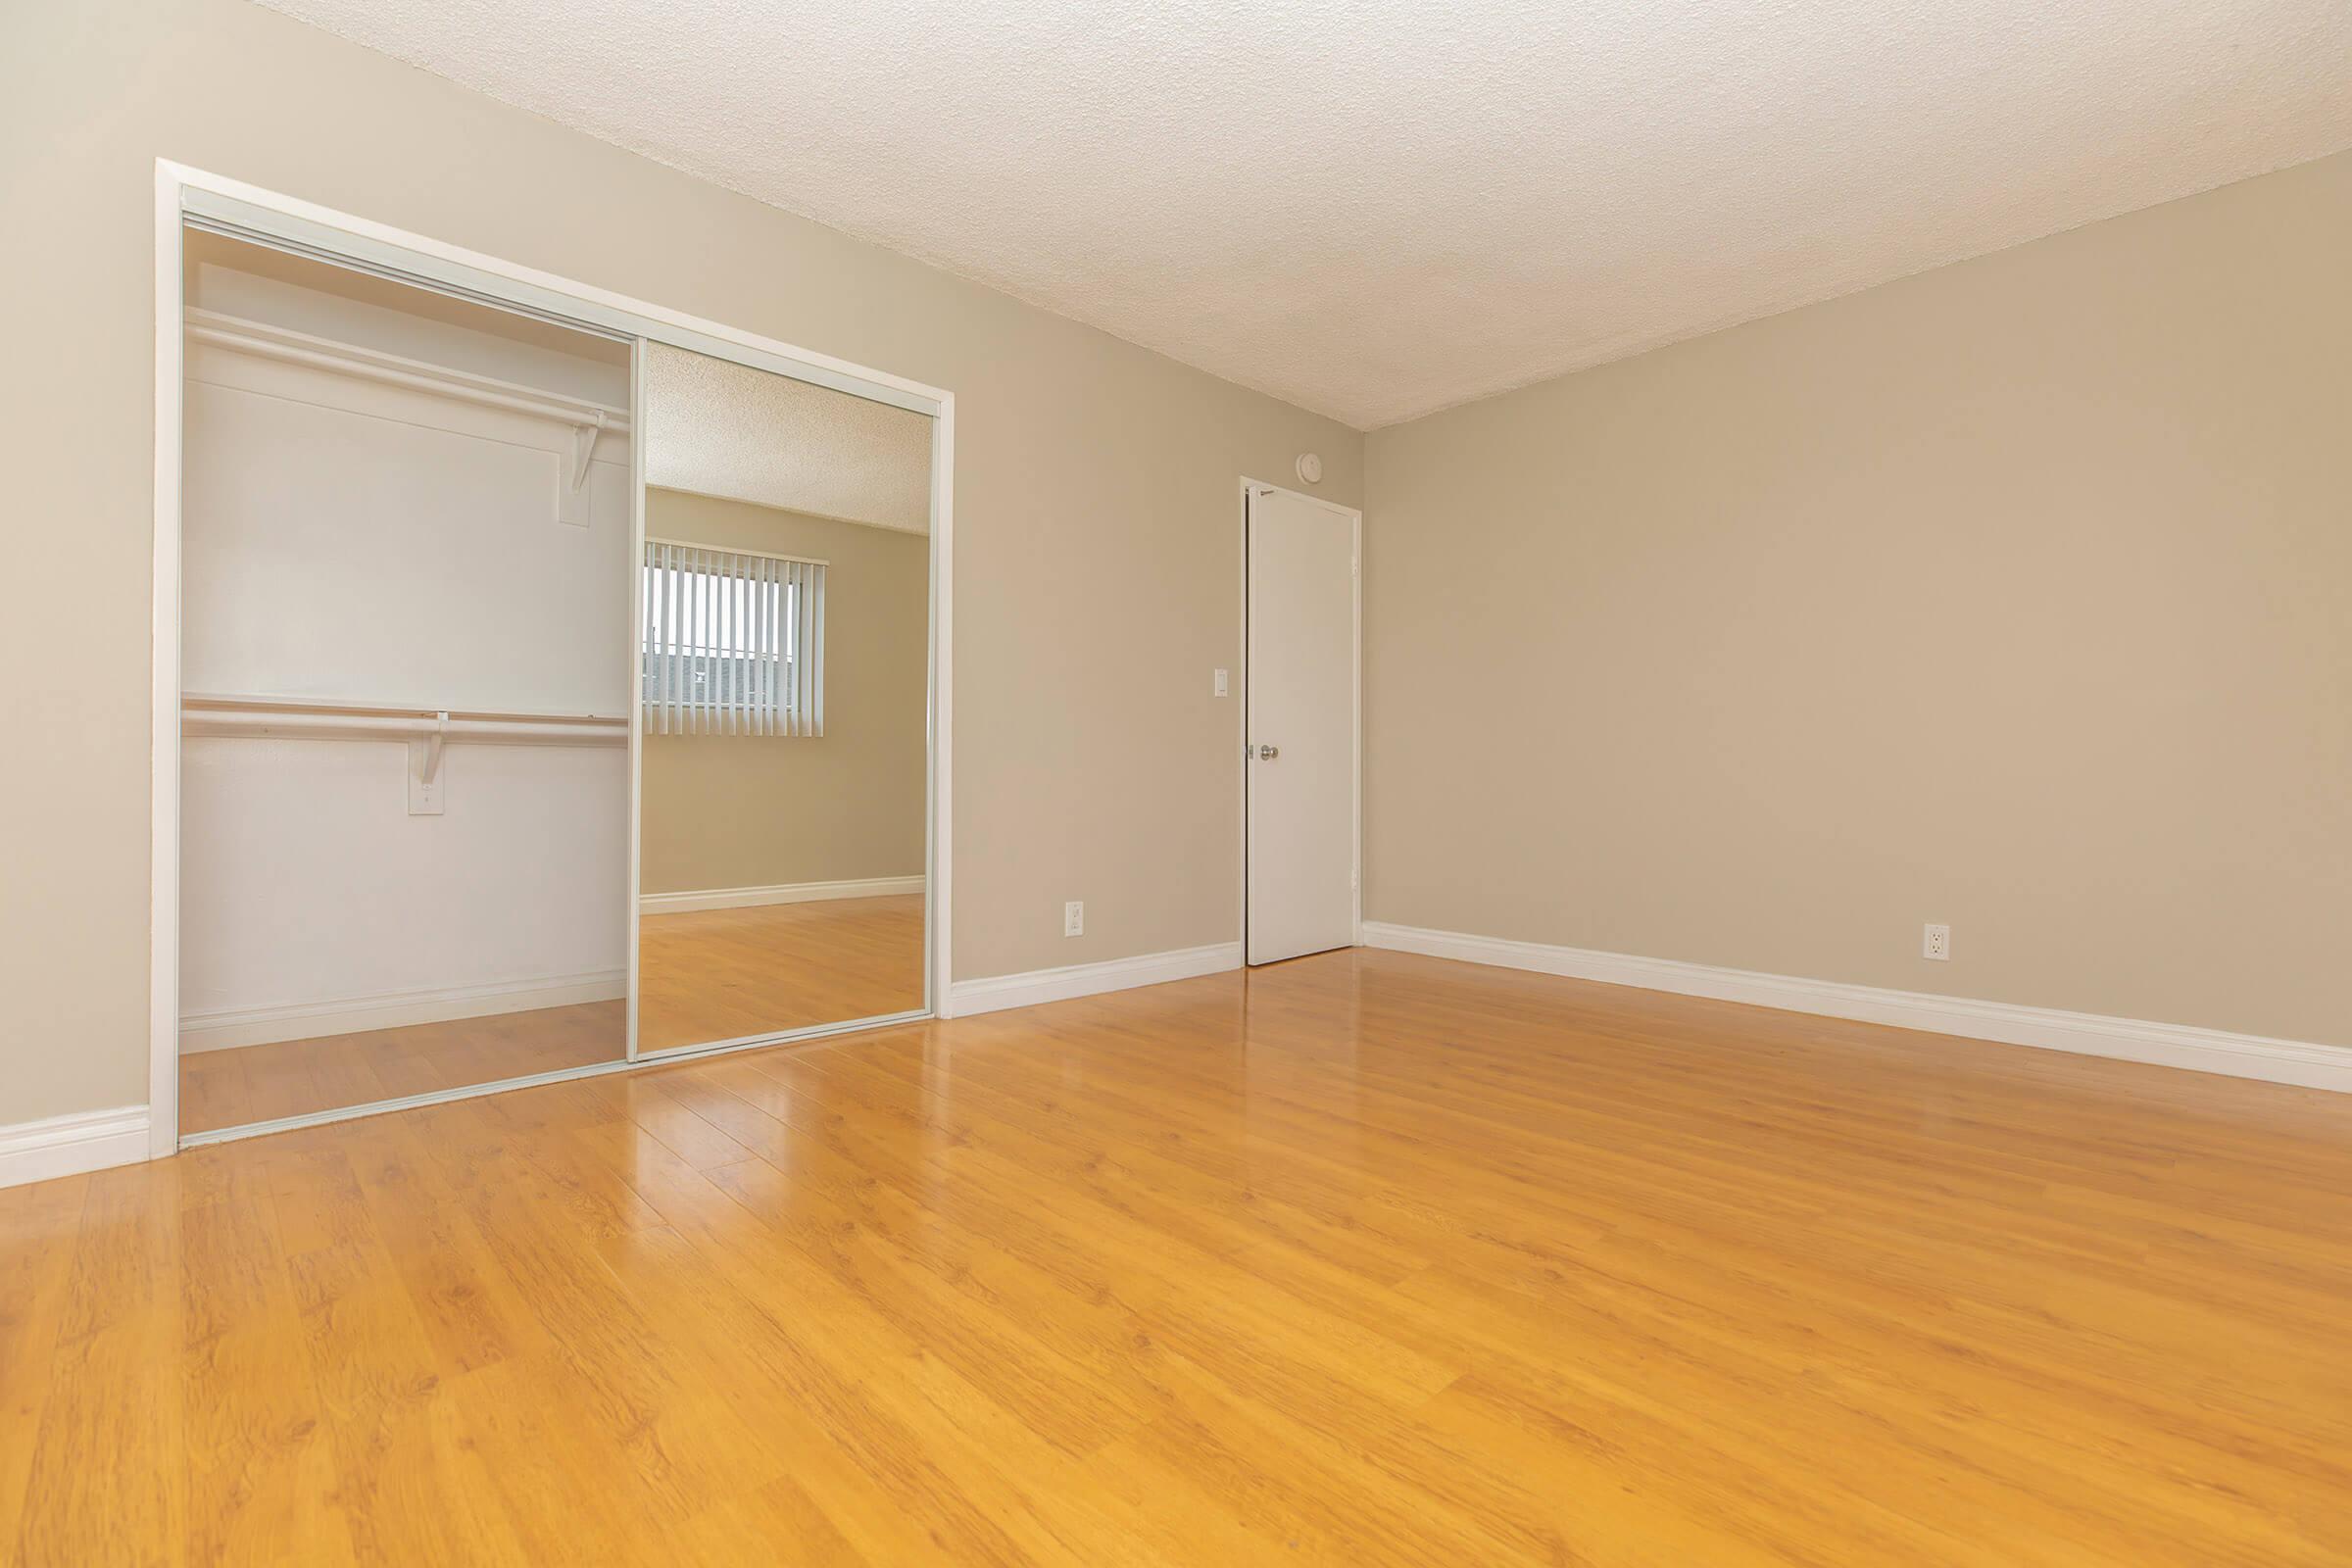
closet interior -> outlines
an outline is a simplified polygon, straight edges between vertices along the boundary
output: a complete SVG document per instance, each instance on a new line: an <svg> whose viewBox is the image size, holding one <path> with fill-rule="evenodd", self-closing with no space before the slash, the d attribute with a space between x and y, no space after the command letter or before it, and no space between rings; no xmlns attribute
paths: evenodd
<svg viewBox="0 0 2352 1568"><path fill-rule="evenodd" d="M601 323L573 322L257 236L191 224L185 237L180 593L179 1134L196 1141L926 1012L930 917L931 416Z"/></svg>

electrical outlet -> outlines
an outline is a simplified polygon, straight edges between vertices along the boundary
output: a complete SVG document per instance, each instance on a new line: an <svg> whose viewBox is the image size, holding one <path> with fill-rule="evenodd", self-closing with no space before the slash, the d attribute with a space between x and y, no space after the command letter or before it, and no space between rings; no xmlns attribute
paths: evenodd
<svg viewBox="0 0 2352 1568"><path fill-rule="evenodd" d="M1084 906L1082 901L1069 901L1064 906L1064 937L1078 937L1084 933Z"/></svg>
<svg viewBox="0 0 2352 1568"><path fill-rule="evenodd" d="M1948 924L1929 924L1924 927L1922 954L1924 958L1934 960L1948 960L1950 956L1951 930Z"/></svg>

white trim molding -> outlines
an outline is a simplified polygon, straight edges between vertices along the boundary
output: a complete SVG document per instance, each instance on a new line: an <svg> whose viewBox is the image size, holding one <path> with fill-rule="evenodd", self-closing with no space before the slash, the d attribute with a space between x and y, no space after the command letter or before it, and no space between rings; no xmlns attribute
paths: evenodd
<svg viewBox="0 0 2352 1568"><path fill-rule="evenodd" d="M640 912L646 915L835 900L922 894L927 878L918 875L649 894L640 896Z"/></svg>
<svg viewBox="0 0 2352 1568"><path fill-rule="evenodd" d="M1364 946L1916 1030L2352 1094L2352 1048L2253 1036L2209 1029L1972 999L1901 991L1367 921L1362 928Z"/></svg>
<svg viewBox="0 0 2352 1568"><path fill-rule="evenodd" d="M1238 969L1242 966L1242 946L1237 941L1109 960L955 982L951 992L953 1016L962 1016L1077 998Z"/></svg>
<svg viewBox="0 0 2352 1568"><path fill-rule="evenodd" d="M281 1005L189 1013L179 1019L179 1048L181 1054L614 1000L626 995L626 970L614 969L450 988L416 990Z"/></svg>
<svg viewBox="0 0 2352 1568"><path fill-rule="evenodd" d="M181 572L182 419L184 395L183 239L180 185L174 167L159 161L156 176L155 285L156 374L152 467L154 510L151 602L149 1074L148 1155L164 1158L177 1148L180 877Z"/></svg>
<svg viewBox="0 0 2352 1568"><path fill-rule="evenodd" d="M149 1110L144 1104L105 1110L74 1113L0 1127L0 1189L143 1161L149 1157Z"/></svg>

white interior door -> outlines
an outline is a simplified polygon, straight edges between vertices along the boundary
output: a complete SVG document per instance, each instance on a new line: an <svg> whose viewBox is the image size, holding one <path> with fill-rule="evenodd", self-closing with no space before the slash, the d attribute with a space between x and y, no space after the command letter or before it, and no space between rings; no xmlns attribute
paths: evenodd
<svg viewBox="0 0 2352 1568"><path fill-rule="evenodd" d="M1280 489L1252 485L1248 495L1247 834L1247 957L1253 965L1354 944L1356 911L1357 515Z"/></svg>

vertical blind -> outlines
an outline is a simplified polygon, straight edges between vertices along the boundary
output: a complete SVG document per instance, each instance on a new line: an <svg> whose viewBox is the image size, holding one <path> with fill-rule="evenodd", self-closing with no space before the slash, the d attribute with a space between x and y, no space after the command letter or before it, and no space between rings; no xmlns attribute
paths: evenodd
<svg viewBox="0 0 2352 1568"><path fill-rule="evenodd" d="M822 659L825 565L820 563L648 539L644 564L641 674L647 732L793 736L823 735Z"/></svg>

